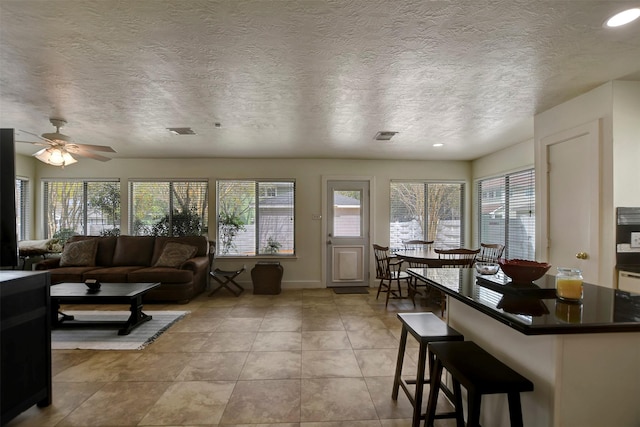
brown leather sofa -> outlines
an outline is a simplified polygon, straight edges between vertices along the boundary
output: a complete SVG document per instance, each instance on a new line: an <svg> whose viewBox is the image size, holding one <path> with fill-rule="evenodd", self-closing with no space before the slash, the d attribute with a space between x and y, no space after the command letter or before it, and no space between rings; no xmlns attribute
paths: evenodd
<svg viewBox="0 0 640 427"><path fill-rule="evenodd" d="M148 292L144 298L144 302L187 302L205 290L207 285L209 269L208 242L205 236L166 237L144 236L122 236L101 237L95 236L72 236L67 243L97 239L97 247L94 261L84 262L77 265L65 261L65 252L58 258L45 259L35 265L35 270L49 270L51 274L51 285L66 282L83 282L88 279L97 279L102 283L161 282L160 286ZM179 266L164 266L159 260L164 257L165 245L170 242L181 244L197 248L193 256L183 261L178 260Z"/></svg>

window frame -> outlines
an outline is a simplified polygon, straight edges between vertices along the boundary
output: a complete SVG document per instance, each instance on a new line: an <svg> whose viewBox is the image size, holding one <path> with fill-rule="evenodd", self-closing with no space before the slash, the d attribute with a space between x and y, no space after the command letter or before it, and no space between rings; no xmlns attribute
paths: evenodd
<svg viewBox="0 0 640 427"><path fill-rule="evenodd" d="M236 257L249 258L296 258L296 192L297 183L295 179L291 178L220 178L216 180L216 239L219 243L217 248L216 257L232 258ZM220 187L220 183L250 183L254 185L253 215L254 237L253 254L239 253L225 253L222 249L222 239L220 235L220 214L221 202L220 198L221 194ZM260 240L261 231L260 228L260 198L267 200L272 200L283 195L278 188L279 184L287 185L292 187L291 208L291 212L293 216L290 237L291 249L286 252L266 253L262 251L262 244L267 243ZM264 192L260 187L261 183L269 184ZM266 193L266 190L273 190L274 195Z"/></svg>
<svg viewBox="0 0 640 427"><path fill-rule="evenodd" d="M394 245L393 233L391 227L393 216L393 191L391 187L395 184L408 184L423 185L424 213L429 212L428 200L429 186L438 185L459 185L459 247L466 247L466 227L465 214L466 194L467 182L459 180L438 180L404 179L392 179L389 184L390 194L389 193L390 221L390 249L393 250L403 249L401 242ZM425 214L421 224L422 232L422 236L418 237L410 237L413 239L434 240L434 247L445 248L453 248L442 241L439 245L437 238L431 239L428 235L428 215Z"/></svg>
<svg viewBox="0 0 640 427"><path fill-rule="evenodd" d="M130 235L149 235L147 234L134 234L135 224L135 215L134 210L135 206L134 199L135 195L134 190L134 185L142 183L147 184L168 184L170 197L168 203L169 230L170 234L173 230L172 221L175 203L173 196L172 188L175 184L190 183L197 183L206 184L205 193L202 199L206 202L205 211L203 215L201 235L207 235L209 223L209 207L210 182L208 178L134 178L128 180L128 226Z"/></svg>
<svg viewBox="0 0 640 427"><path fill-rule="evenodd" d="M31 180L26 177L16 176L15 181L16 196L17 220L18 221L17 226L18 241L29 240L31 236L31 219L32 215L31 210L32 203L31 202Z"/></svg>
<svg viewBox="0 0 640 427"><path fill-rule="evenodd" d="M476 179L474 187L476 198L476 204L477 214L475 219L476 223L476 229L475 236L479 245L482 243L499 243L505 246L503 257L507 259L513 258L536 259L535 249L536 245L535 238L535 229L536 219L535 215L536 201L535 187L536 183L535 171L535 167L528 167L501 174ZM523 204L529 204L529 209L530 217L533 218L533 225L528 227L534 231L527 234L528 242L520 241L523 244L527 243L530 250L526 251L531 255L525 256L522 252L515 255L510 247L514 241L512 237L515 233L511 232L511 223L520 216L513 217L509 214L510 208L516 201ZM502 229L503 241L484 241L483 236L483 203L490 192L496 199L500 198L502 205L502 218L504 221L504 228ZM512 181L517 178L527 182L526 192L528 194L524 196L516 196L516 200L512 200L513 188ZM487 190L482 184L492 180L498 180L504 178L504 185L498 188Z"/></svg>
<svg viewBox="0 0 640 427"><path fill-rule="evenodd" d="M67 178L63 179L51 178L44 178L41 180L42 192L42 197L43 229L45 238L52 238L55 233L51 234L48 226L49 192L48 185L51 183L77 183L82 184L82 218L83 226L82 235L87 235L89 224L89 210L88 183L116 183L119 188L120 199L121 196L120 178ZM119 220L118 224L121 231L122 226L122 212L120 203L118 216Z"/></svg>

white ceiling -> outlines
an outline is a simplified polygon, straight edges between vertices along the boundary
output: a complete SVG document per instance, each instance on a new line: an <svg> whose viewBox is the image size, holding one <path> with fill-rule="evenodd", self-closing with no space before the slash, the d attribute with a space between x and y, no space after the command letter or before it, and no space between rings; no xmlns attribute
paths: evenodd
<svg viewBox="0 0 640 427"><path fill-rule="evenodd" d="M640 1L529 1L499 0L443 1L411 0L292 1L116 0L79 1L75 0L0 0L0 126L40 133L55 131L48 118L61 117L69 122L61 131L79 143L110 145L117 151L113 158L158 157L285 157L395 159L472 159L533 137L533 116L612 79L640 79L640 21L616 30L602 28L606 17L629 6L639 7ZM174 136L166 127L192 127L197 136ZM380 130L400 132L389 142L372 140ZM19 153L32 154L40 147L18 143ZM17 139L36 140L25 133Z"/></svg>

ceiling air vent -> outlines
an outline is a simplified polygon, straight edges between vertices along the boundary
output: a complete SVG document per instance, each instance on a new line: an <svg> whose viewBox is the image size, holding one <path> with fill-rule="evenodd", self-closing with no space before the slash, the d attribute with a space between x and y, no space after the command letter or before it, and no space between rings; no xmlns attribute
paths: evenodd
<svg viewBox="0 0 640 427"><path fill-rule="evenodd" d="M399 132L389 131L380 131L375 135L374 139L377 140L386 141L390 140L393 136L397 134Z"/></svg>
<svg viewBox="0 0 640 427"><path fill-rule="evenodd" d="M196 133L189 127L173 127L171 128L166 128L168 131L175 135L196 135Z"/></svg>

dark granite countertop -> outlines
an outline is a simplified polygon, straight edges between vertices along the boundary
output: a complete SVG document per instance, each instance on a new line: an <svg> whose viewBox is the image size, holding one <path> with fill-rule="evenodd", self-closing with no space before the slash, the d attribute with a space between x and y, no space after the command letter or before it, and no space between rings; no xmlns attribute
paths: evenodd
<svg viewBox="0 0 640 427"><path fill-rule="evenodd" d="M556 298L555 289L555 276L547 275L531 284L514 284L500 271L495 275L478 275L474 269L466 268L409 268L409 274L429 283L454 298L527 335L626 332L640 332L640 294L636 294L586 283L583 287L583 300L579 303L568 303Z"/></svg>

